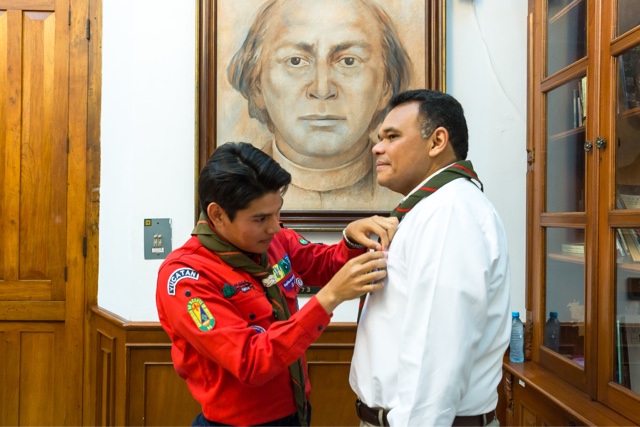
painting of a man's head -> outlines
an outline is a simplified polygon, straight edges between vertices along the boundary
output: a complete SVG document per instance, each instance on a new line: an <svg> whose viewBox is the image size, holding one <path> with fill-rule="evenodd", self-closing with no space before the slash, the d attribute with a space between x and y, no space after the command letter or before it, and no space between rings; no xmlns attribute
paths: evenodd
<svg viewBox="0 0 640 427"><path fill-rule="evenodd" d="M350 162L368 146L368 132L377 125L386 104L392 94L407 87L410 76L410 61L398 38L395 27L386 13L372 3L362 0L271 0L258 15L241 48L234 57L228 69L228 76L234 88L241 92L248 100L250 115L266 124L287 151L293 150L307 167L317 165L319 159L333 158L333 165Z"/></svg>
<svg viewBox="0 0 640 427"><path fill-rule="evenodd" d="M245 107L249 117L263 125L271 134L271 140L249 141L270 154L292 174L292 183L283 208L322 209L354 209L350 196L365 209L375 208L380 190L376 188L371 139L386 113L386 104L392 95L411 87L415 66L399 32L399 27L385 9L372 0L267 0L253 11L243 10L253 19L228 61L219 64L218 68L225 66L225 77L231 87L246 99ZM394 10L402 9L404 21L411 18L411 11L404 5L393 4ZM395 197L385 196L393 202L384 202L380 205L385 209L395 204ZM421 26L415 33L424 35L424 21L416 20ZM420 9L424 18L424 2L412 1ZM416 44L412 34L408 34L415 51Z"/></svg>

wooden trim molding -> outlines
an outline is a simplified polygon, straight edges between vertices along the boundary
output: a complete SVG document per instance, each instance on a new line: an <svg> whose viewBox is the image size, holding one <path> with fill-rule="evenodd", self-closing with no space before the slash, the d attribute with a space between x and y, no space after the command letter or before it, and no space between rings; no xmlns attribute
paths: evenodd
<svg viewBox="0 0 640 427"><path fill-rule="evenodd" d="M506 400L512 408L513 424L506 425L572 425L592 425L623 426L636 424L591 398L586 392L582 391L559 378L539 365L532 362L516 363L510 362L506 354L503 363L503 372L504 388L509 390ZM527 420L535 420L535 424L526 424Z"/></svg>

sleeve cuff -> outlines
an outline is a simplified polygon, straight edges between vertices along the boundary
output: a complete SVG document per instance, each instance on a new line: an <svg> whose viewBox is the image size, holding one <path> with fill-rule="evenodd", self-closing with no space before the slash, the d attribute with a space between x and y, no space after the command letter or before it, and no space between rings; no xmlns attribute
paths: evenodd
<svg viewBox="0 0 640 427"><path fill-rule="evenodd" d="M363 249L367 247L365 246L360 244L349 240L346 234L346 229L343 229L342 233L343 239L348 249Z"/></svg>
<svg viewBox="0 0 640 427"><path fill-rule="evenodd" d="M307 312L298 319L298 324L306 331L309 336L313 337L314 340L321 335L321 334L330 322L332 316L326 313L325 309L320 305L315 296L313 296L304 306L301 310Z"/></svg>

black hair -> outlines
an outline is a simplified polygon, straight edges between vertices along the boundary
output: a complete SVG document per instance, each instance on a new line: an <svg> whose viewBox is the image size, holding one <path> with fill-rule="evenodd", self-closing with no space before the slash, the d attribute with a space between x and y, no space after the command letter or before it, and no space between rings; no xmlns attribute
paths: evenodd
<svg viewBox="0 0 640 427"><path fill-rule="evenodd" d="M459 102L452 96L436 90L419 89L402 92L392 97L388 105L388 109L390 110L400 105L416 102L419 104L419 115L421 134L424 139L429 138L436 128L443 127L449 132L449 141L458 160L462 160L466 159L468 151L468 130L463 108Z"/></svg>
<svg viewBox="0 0 640 427"><path fill-rule="evenodd" d="M200 173L198 184L198 193L202 212L206 215L209 204L215 202L225 211L231 221L233 221L238 211L244 209L253 201L269 193L276 192L284 193L291 181L291 175L268 155L252 145L244 142L229 142L221 145L216 149Z"/></svg>

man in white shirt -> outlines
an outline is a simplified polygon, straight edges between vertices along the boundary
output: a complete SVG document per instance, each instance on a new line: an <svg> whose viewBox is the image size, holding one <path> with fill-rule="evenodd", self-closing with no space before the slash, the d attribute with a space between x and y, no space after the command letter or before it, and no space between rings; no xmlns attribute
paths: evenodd
<svg viewBox="0 0 640 427"><path fill-rule="evenodd" d="M357 409L362 425L413 426L460 425L500 425L495 416L503 355L508 345L510 329L509 298L509 264L505 231L499 215L482 191L482 186L467 158L468 132L462 106L452 97L439 91L415 90L397 94L390 102L391 109L380 128L378 144L374 146L378 184L406 196L392 214L400 219L399 227L389 249L385 288L368 296L360 318L350 376L351 387L358 396Z"/></svg>

